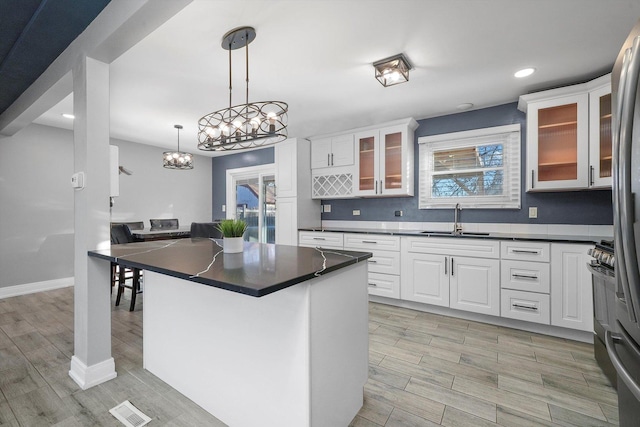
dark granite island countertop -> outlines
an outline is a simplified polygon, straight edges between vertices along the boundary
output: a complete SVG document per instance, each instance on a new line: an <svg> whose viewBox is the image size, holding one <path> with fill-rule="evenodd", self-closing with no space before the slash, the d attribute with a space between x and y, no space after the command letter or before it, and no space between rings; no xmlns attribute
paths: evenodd
<svg viewBox="0 0 640 427"><path fill-rule="evenodd" d="M235 254L223 254L222 241L216 239L196 238L192 239L166 240L114 245L109 249L89 251L89 256L116 262L122 265L156 272L190 281L256 297L260 297L370 258L372 253L337 250L326 250L293 246L253 243L244 242L244 252Z"/></svg>

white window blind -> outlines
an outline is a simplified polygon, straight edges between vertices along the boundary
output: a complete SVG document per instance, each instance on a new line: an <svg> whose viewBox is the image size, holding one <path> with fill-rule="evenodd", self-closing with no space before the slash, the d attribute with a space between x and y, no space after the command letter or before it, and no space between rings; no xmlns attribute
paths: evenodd
<svg viewBox="0 0 640 427"><path fill-rule="evenodd" d="M442 208L450 208L459 203L468 208L494 208L517 209L521 207L520 182L520 125L509 125L419 138L419 209Z"/></svg>

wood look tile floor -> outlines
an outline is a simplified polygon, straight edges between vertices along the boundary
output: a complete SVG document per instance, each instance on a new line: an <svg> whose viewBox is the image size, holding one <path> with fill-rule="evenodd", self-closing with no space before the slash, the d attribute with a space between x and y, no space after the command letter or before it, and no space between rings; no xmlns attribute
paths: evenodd
<svg viewBox="0 0 640 427"><path fill-rule="evenodd" d="M617 425L617 395L595 362L591 345L500 327L379 304L370 302L369 333L370 338L369 379L364 391L364 405L352 423L352 427L465 426L602 426ZM112 348L118 374L116 379L84 391L79 388L67 374L73 352L73 288L67 288L0 300L0 426L122 426L107 411L127 399L153 419L149 426L225 426L221 422L142 368L142 320L143 298L139 298L134 312L128 312L128 291L123 302L112 310Z"/></svg>

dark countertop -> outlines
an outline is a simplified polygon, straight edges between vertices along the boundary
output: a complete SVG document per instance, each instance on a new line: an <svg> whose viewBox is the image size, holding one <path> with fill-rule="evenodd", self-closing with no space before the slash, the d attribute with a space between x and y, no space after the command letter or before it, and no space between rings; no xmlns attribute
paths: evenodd
<svg viewBox="0 0 640 427"><path fill-rule="evenodd" d="M529 241L540 241L564 243L598 243L602 240L612 240L612 236L560 235L538 234L514 233L499 233L465 232L458 234L434 232L428 233L421 230L394 230L372 229L354 229L332 228L302 228L298 231L331 232L335 232L361 234L379 234L383 235L416 236L452 238L466 238L485 239L506 240Z"/></svg>
<svg viewBox="0 0 640 427"><path fill-rule="evenodd" d="M292 246L254 243L245 242L244 252L235 254L223 254L221 240L201 238L151 241L117 245L111 245L110 249L88 251L89 256L116 262L122 265L156 272L207 285L256 297L260 297L356 263L371 257L372 253L337 250L325 250Z"/></svg>

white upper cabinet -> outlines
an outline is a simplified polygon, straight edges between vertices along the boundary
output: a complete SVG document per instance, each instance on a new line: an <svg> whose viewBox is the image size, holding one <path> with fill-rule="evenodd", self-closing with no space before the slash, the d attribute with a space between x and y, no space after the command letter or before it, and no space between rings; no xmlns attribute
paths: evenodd
<svg viewBox="0 0 640 427"><path fill-rule="evenodd" d="M400 196L412 196L414 192L413 186L414 160L414 132L419 124L413 119L409 118L370 127L353 129L346 133L312 138L312 197L325 199L338 198Z"/></svg>
<svg viewBox="0 0 640 427"><path fill-rule="evenodd" d="M357 196L372 196L376 197L393 196L413 196L414 192L413 183L414 157L413 137L417 122L411 120L406 123L382 128L366 130L355 134L356 146L356 168L358 175L355 192Z"/></svg>
<svg viewBox="0 0 640 427"><path fill-rule="evenodd" d="M572 190L610 186L611 165L610 90L610 76L608 75L590 82L521 96L518 108L527 113L527 191L535 191Z"/></svg>
<svg viewBox="0 0 640 427"><path fill-rule="evenodd" d="M353 134L347 134L332 137L317 139L312 141L311 160L311 168L314 169L354 165L354 151Z"/></svg>

